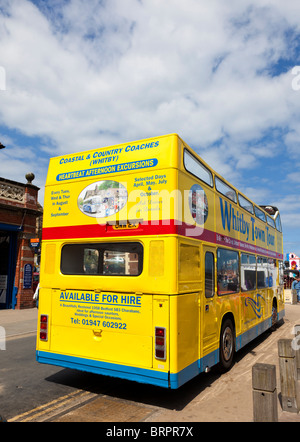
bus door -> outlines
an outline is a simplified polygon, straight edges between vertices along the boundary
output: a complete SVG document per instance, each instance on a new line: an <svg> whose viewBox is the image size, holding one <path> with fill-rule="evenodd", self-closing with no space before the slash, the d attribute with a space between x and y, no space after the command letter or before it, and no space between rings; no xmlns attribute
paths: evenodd
<svg viewBox="0 0 300 442"><path fill-rule="evenodd" d="M202 299L201 303L202 307L202 315L201 313L202 321L202 357L210 354L213 361L204 361L204 365L209 366L215 364L216 352L213 354L214 350L218 347L219 338L218 334L217 295L215 279L215 249L204 245L203 250L204 264L202 278L204 285L202 293Z"/></svg>

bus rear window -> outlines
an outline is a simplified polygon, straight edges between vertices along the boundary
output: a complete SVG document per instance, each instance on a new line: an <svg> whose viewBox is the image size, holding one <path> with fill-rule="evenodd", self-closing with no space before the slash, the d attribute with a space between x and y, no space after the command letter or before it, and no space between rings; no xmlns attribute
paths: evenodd
<svg viewBox="0 0 300 442"><path fill-rule="evenodd" d="M85 275L118 276L137 276L141 274L143 266L143 246L139 243L89 243L85 244L70 244L66 245L62 248L61 259L61 272L66 275Z"/></svg>

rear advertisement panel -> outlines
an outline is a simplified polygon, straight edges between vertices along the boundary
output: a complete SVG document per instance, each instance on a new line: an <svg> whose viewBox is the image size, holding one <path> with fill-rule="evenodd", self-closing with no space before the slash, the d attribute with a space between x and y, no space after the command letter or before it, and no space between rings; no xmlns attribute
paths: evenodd
<svg viewBox="0 0 300 442"><path fill-rule="evenodd" d="M80 357L87 357L121 363L135 363L147 367L152 367L152 296L142 295L87 291L81 290L52 290L52 329L50 343L50 350Z"/></svg>
<svg viewBox="0 0 300 442"><path fill-rule="evenodd" d="M87 225L113 223L120 220L155 220L162 219L163 213L161 192L166 191L170 193L177 188L175 171L177 166L178 149L173 147L177 141L177 136L172 135L150 140L146 140L131 144L112 147L61 157L52 158L50 162L45 194L45 206L49 208L44 215L44 228L80 225ZM169 212L166 216L174 216Z"/></svg>

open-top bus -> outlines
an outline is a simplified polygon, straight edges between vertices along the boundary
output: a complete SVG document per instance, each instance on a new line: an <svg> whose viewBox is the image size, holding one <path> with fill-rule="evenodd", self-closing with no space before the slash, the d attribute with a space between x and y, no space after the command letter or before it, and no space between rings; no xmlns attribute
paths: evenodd
<svg viewBox="0 0 300 442"><path fill-rule="evenodd" d="M198 374L219 363L222 368L230 369L235 352L273 325L284 316L283 269L283 244L280 214L275 206L258 206L210 168L177 134L164 136L53 158L50 162L46 185L44 209L37 346L37 361L176 389ZM84 209L84 201L97 201L92 210Z"/></svg>

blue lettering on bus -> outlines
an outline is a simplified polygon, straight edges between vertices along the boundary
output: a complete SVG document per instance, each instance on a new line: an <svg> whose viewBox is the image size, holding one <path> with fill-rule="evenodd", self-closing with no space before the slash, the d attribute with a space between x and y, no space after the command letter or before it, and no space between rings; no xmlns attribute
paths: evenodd
<svg viewBox="0 0 300 442"><path fill-rule="evenodd" d="M60 296L60 301L71 302L76 302L96 304L119 306L130 306L141 307L141 296L131 295L121 295L104 293L100 294L91 292L77 292L61 291Z"/></svg>
<svg viewBox="0 0 300 442"><path fill-rule="evenodd" d="M157 142L146 143L139 145L130 145L126 146L125 151L126 152L140 150L157 147L159 146L159 141L155 141Z"/></svg>
<svg viewBox="0 0 300 442"><path fill-rule="evenodd" d="M223 199L219 196L220 202L220 206L222 222L223 229L226 230L226 226L230 233L231 229L239 232L246 236L247 242L249 239L250 227L250 223L245 220L243 212L241 213L225 200L223 206Z"/></svg>
<svg viewBox="0 0 300 442"><path fill-rule="evenodd" d="M239 210L235 209L231 204L219 197L220 203L220 209L223 229L229 232L232 230L239 232L246 236L248 242L250 235L250 226L251 228L251 241L260 241L266 243L271 246L275 246L275 235L272 234L268 226L265 227L265 230L260 228L255 225L256 221L255 217L251 217L251 224L244 219L244 214L239 212Z"/></svg>
<svg viewBox="0 0 300 442"><path fill-rule="evenodd" d="M266 229L267 235L267 244L270 245L275 246L275 236L270 233L269 231L269 227L267 225Z"/></svg>
<svg viewBox="0 0 300 442"><path fill-rule="evenodd" d="M70 292L69 292L61 292L60 299L60 301L74 301L89 302L93 303L94 302L99 302L99 294L91 293Z"/></svg>
<svg viewBox="0 0 300 442"><path fill-rule="evenodd" d="M255 218L251 217L252 227L252 241L257 240L264 242L266 242L266 238L265 231L255 226Z"/></svg>
<svg viewBox="0 0 300 442"><path fill-rule="evenodd" d="M122 171L126 171L142 169L149 168L157 166L158 161L155 157L151 159L139 160L137 161L108 166L71 172L63 173L58 174L56 178L57 181L64 181L94 176L114 173Z"/></svg>

